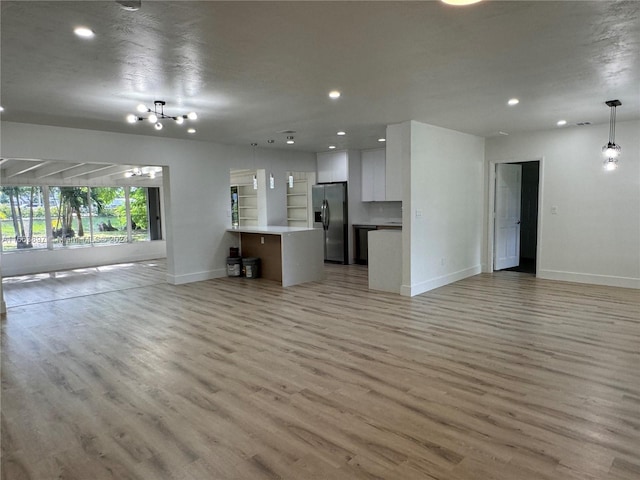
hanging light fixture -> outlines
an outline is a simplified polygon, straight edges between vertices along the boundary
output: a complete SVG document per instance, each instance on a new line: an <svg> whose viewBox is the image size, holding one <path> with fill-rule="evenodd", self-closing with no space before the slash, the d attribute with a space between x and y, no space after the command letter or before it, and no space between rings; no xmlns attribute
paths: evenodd
<svg viewBox="0 0 640 480"><path fill-rule="evenodd" d="M616 109L622 103L618 100L610 100L604 103L610 107L610 126L608 143L601 149L605 158L604 165L606 171L616 170L619 155L621 151L621 147L615 143L615 131Z"/></svg>
<svg viewBox="0 0 640 480"><path fill-rule="evenodd" d="M153 110L147 107L143 104L139 104L136 110L142 114L149 114L146 117L134 114L129 114L126 118L129 123L134 123L146 120L154 125L156 130L161 130L163 127L161 120L172 120L176 122L176 124L181 125L187 120L195 120L198 118L196 112L191 112L185 115L173 116L165 114L164 111L165 101L156 100L154 102L154 106Z"/></svg>

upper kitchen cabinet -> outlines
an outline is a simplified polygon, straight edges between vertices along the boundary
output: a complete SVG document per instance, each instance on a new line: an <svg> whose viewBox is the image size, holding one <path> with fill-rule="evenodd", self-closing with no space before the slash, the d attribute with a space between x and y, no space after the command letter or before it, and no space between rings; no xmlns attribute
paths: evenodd
<svg viewBox="0 0 640 480"><path fill-rule="evenodd" d="M408 135L405 124L387 125L386 136L385 189L386 201L402 201L403 192L402 175L404 159L403 158L403 145L406 145L404 135Z"/></svg>
<svg viewBox="0 0 640 480"><path fill-rule="evenodd" d="M362 202L383 201L387 200L386 195L386 153L384 148L379 149L362 151Z"/></svg>
<svg viewBox="0 0 640 480"><path fill-rule="evenodd" d="M325 152L317 154L317 182L320 183L348 181L348 154L345 150L338 152Z"/></svg>

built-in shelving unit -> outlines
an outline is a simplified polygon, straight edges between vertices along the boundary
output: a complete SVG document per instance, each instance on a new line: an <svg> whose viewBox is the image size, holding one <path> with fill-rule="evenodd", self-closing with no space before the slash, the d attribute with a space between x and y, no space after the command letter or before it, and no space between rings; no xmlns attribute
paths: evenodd
<svg viewBox="0 0 640 480"><path fill-rule="evenodd" d="M265 186L265 170L232 170L230 175L231 187L237 187L237 203L239 226L257 226L266 225Z"/></svg>
<svg viewBox="0 0 640 480"><path fill-rule="evenodd" d="M314 172L287 172L287 195L287 218L288 226L295 227L313 227L312 188L315 183L316 176ZM293 177L293 184L291 186L290 177Z"/></svg>

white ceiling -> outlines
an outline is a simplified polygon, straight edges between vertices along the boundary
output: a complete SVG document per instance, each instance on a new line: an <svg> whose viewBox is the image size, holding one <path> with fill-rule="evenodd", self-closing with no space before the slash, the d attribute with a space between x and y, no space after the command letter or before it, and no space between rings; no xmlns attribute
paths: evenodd
<svg viewBox="0 0 640 480"><path fill-rule="evenodd" d="M411 119L482 136L555 128L556 121L566 118L571 129L578 122L606 123L610 112L604 101L619 98L618 120L640 119L640 1L485 1L469 7L450 7L438 1L375 2L272 2L158 1L144 0L138 12L126 12L114 1L1 1L1 58L0 101L3 120L242 144L275 140L274 147L285 148L283 130L295 130L296 144L287 148L324 152L331 143L339 148L370 148L378 146L377 138L384 135L386 125ZM157 133L149 123L127 124L124 119L141 102L152 104L155 99L167 101L166 114L179 115L195 110L199 115L196 135L187 135L185 126L169 125ZM96 34L90 41L75 37L72 29L80 24L92 28ZM336 88L344 94L339 100L330 100L326 94ZM506 100L517 96L521 102L515 107L507 107ZM340 129L348 131L344 138L334 135Z"/></svg>

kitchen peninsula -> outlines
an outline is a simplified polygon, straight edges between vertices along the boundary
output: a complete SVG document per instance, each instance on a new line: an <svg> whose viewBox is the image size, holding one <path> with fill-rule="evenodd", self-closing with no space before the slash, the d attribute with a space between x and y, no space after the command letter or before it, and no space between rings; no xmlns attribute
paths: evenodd
<svg viewBox="0 0 640 480"><path fill-rule="evenodd" d="M240 251L243 257L259 257L261 261L261 276L266 279L278 281L285 287L307 282L324 280L324 257L323 230L303 227L269 226L242 226L226 229L230 233L238 234Z"/></svg>

